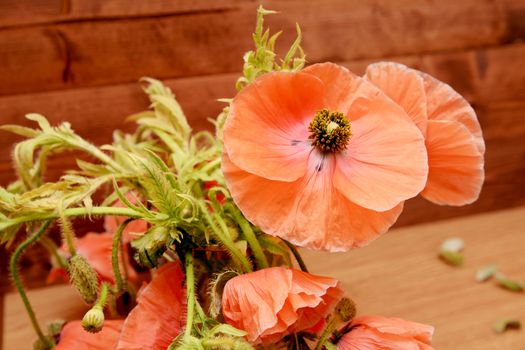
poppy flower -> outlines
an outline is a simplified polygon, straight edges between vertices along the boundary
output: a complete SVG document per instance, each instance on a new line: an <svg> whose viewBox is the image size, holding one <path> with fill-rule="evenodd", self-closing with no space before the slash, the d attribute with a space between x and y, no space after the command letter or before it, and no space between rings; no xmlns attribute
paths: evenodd
<svg viewBox="0 0 525 350"><path fill-rule="evenodd" d="M127 224L123 231L122 238L124 243L128 243L132 241L146 232L148 228L148 225L146 221L141 219L137 219L132 221ZM127 217L115 216L108 215L104 217L104 227L105 231L109 233L114 234L122 223L128 219ZM135 191L130 191L125 194L126 199L130 201L133 205L138 201ZM126 207L119 199L111 206L118 207Z"/></svg>
<svg viewBox="0 0 525 350"><path fill-rule="evenodd" d="M136 306L126 318L116 350L137 350L141 349L158 350L165 350L180 333L185 323L185 292L183 287L184 275L178 261L162 265L157 271L151 282L139 292Z"/></svg>
<svg viewBox="0 0 525 350"><path fill-rule="evenodd" d="M428 181L422 193L423 197L437 204L458 206L473 203L479 196L484 179L484 158L485 147L481 129L475 112L466 100L448 85L424 73L407 67L401 64L386 62L369 65L365 75L367 80L373 83L392 99L404 108L426 137L426 145L428 154L429 170Z"/></svg>
<svg viewBox="0 0 525 350"><path fill-rule="evenodd" d="M434 329L432 326L408 321L396 318L391 318L376 316L366 316L355 319L350 325L348 333L344 334L337 344L338 350L356 350L371 349L394 350L432 350L431 342Z"/></svg>
<svg viewBox="0 0 525 350"><path fill-rule="evenodd" d="M118 341L123 323L123 320L109 320L104 322L104 326L100 332L96 333L89 333L84 330L81 324L81 321L74 321L66 323L61 332L59 341L56 347L52 348L55 350L69 350L73 349L78 350L102 350L113 349L116 345Z"/></svg>
<svg viewBox="0 0 525 350"><path fill-rule="evenodd" d="M297 270L283 267L272 267L241 275L233 278L226 283L222 298L222 310L225 321L237 328L247 332L247 341L256 344L264 344L275 343L289 334L310 328L316 325L331 312L343 295L342 284L333 278L317 276Z"/></svg>
<svg viewBox="0 0 525 350"><path fill-rule="evenodd" d="M425 186L428 170L426 151L422 134L402 109L371 83L332 63L314 64L298 73L274 72L263 75L239 92L231 103L229 115L224 127L223 172L233 199L246 217L265 232L288 240L297 245L332 251L345 251L353 247L363 246L387 230L397 219L402 210L403 201L417 195Z"/></svg>
<svg viewBox="0 0 525 350"><path fill-rule="evenodd" d="M108 282L112 284L115 283L115 278L112 265L112 255L113 235L106 233L99 234L91 232L82 237L75 240L75 246L78 254L84 257L98 274L101 281ZM121 273L126 267L128 275L128 280L132 282L137 280L137 273L128 260L127 251L125 251L125 259L126 266L124 267L121 255L119 253L119 258ZM56 277L63 275L62 268L53 268L48 278L48 283L53 282ZM59 249L64 256L68 256L68 250L64 244Z"/></svg>

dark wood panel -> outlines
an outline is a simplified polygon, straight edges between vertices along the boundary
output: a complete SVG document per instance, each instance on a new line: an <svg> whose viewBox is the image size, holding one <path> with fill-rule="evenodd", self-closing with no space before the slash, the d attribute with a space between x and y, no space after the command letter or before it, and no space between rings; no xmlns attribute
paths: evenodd
<svg viewBox="0 0 525 350"><path fill-rule="evenodd" d="M256 0L185 0L181 1L173 0L91 0L87 1L83 0L1 0L0 5L0 28L51 23L68 22L82 20L133 17L158 16L172 14L185 14L193 12L205 12L225 10L256 2Z"/></svg>
<svg viewBox="0 0 525 350"><path fill-rule="evenodd" d="M97 144L110 142L113 129L129 130L132 126L123 122L126 116L145 109L148 103L138 83L106 87L78 89L61 91L0 97L0 123L18 123L30 125L22 116L29 112L38 112L45 115L55 124L68 119L82 136ZM478 110L483 111L484 106L494 106L505 102L525 100L525 72L520 68L525 56L525 44L514 44L495 48L438 54L419 55L389 58L423 70L450 84L472 102ZM172 88L183 107L192 126L198 130L211 128L207 118L216 116L223 106L217 99L223 97L232 97L235 92L233 87L237 73L212 76L167 80L166 84ZM4 185L14 178L9 163L9 151L15 141L19 139L14 135L3 133L0 144L0 184ZM360 75L372 60L360 60L344 63L353 71ZM61 172L65 165L73 165L72 161L65 163L58 159L51 164L50 169L58 168L51 175L53 179ZM496 119L484 126L490 131L498 126L500 121ZM518 119L515 123L525 123Z"/></svg>
<svg viewBox="0 0 525 350"><path fill-rule="evenodd" d="M165 79L186 76L204 75L240 71L242 64L241 55L252 46L250 36L255 20L254 5L215 13L202 13L154 18L127 19L110 21L90 21L0 30L0 95L12 94L133 82L139 77L147 75ZM273 29L284 29L282 44L292 41L296 21L300 23L304 32L304 46L309 61L344 61L489 46L508 40L508 17L502 3L489 0L404 1L400 4L389 0L381 0L372 2L338 0L297 2L299 1L267 1L268 6L281 11L280 15L268 17L268 22Z"/></svg>

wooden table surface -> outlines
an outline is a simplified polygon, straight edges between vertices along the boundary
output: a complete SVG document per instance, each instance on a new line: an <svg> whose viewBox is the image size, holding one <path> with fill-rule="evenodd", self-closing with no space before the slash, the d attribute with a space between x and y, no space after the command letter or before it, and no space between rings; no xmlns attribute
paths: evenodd
<svg viewBox="0 0 525 350"><path fill-rule="evenodd" d="M357 302L360 314L379 314L404 318L434 325L436 329L434 347L440 350L525 350L525 330L509 331L503 334L496 334L493 330L494 323L502 318L516 318L525 323L525 294L509 292L496 286L494 282L477 283L474 277L477 269L488 264L497 264L502 273L519 280L525 280L525 207L473 216L394 230L368 247L347 253L332 254L316 252L303 252L312 272L336 277L344 283L347 294ZM83 308L78 296L67 286L57 286L29 292L41 321L48 321L58 318L72 319L82 314ZM14 294L7 294L4 299L3 350L27 350L35 337L32 332L18 296ZM446 265L437 258L438 249L443 240L455 236L462 237L466 242L464 266L457 268Z"/></svg>

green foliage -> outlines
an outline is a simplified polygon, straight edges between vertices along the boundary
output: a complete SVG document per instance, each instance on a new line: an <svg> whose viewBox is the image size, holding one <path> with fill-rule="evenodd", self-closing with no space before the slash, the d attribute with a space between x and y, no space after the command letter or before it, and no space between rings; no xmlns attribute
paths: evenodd
<svg viewBox="0 0 525 350"><path fill-rule="evenodd" d="M240 90L245 86L253 81L260 75L274 71L298 71L305 65L305 55L300 45L302 37L300 28L298 24L296 25L297 37L283 59L278 63L276 62L275 43L282 32L278 32L270 36L270 29L264 29L264 16L277 13L276 12L267 10L260 6L258 10L256 29L253 35L253 40L255 44L255 50L247 52L244 56L243 76L239 78L236 84L237 89Z"/></svg>
<svg viewBox="0 0 525 350"><path fill-rule="evenodd" d="M79 291L86 302L92 303L96 300L98 289L97 275L86 259L75 254L73 229L70 223L70 217L91 217L111 215L144 220L148 225L148 232L132 242L131 247L139 263L152 269L164 258L170 260L176 255L180 257L199 249L207 252L199 259L205 266L207 274L218 274L210 290L214 300L211 313L206 314L194 296L195 319L187 337L176 340L169 349L254 349L244 339L245 332L220 323L220 301L225 283L238 273L253 270L253 259L259 268L271 265L291 265L289 248L281 241L265 235L245 219L234 203L228 190L221 170L222 128L228 117L230 99L221 100L228 104L214 122L216 134L205 131L193 133L182 109L171 90L156 79L144 78L144 90L150 101L150 109L127 118L138 126L132 134L115 131L111 144L95 146L75 133L67 121L53 127L43 115L28 113L27 118L37 123L38 127L32 128L6 124L0 128L27 138L15 146L12 159L19 179L6 188L0 187L0 244L14 241L19 230L25 226L32 228L43 220L62 222L62 232L72 256L68 269L72 283ZM304 54L300 46L301 32L297 25L297 37L283 59L278 59L274 51L276 41L280 33L270 35L269 29L264 29L264 16L273 13L260 7L258 11L257 24L253 38L256 47L244 56L243 76L237 82L238 90L252 82L260 75L274 71L298 71L305 63ZM45 182L47 160L50 155L69 151L83 152L90 159L77 159L75 169L68 170L56 182ZM220 261L214 261L209 250L221 255ZM113 206L117 200L121 206ZM53 245L47 245L52 249L58 249ZM42 335L42 344L47 343Z"/></svg>

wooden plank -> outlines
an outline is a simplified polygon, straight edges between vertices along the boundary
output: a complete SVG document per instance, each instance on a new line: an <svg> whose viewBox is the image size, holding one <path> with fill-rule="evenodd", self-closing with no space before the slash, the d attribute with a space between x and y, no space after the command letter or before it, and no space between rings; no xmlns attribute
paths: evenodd
<svg viewBox="0 0 525 350"><path fill-rule="evenodd" d="M252 46L250 35L254 26L255 14L254 5L215 13L198 13L181 16L169 16L108 21L89 21L0 30L0 95L131 82L145 75L166 78L234 72L241 70L241 55ZM330 60L339 61L373 58L495 45L507 39L507 17L502 3L489 0L444 0L439 2L419 1L404 1L403 6L388 0L370 2L339 0L296 2L298 1L268 1L268 6L281 11L280 15L268 17L268 22L273 29L284 29L283 45L293 39L295 22L301 23L304 33L304 47L310 62Z"/></svg>
<svg viewBox="0 0 525 350"><path fill-rule="evenodd" d="M436 54L393 58L424 70L448 82L475 103L487 142L486 169L487 176L484 190L479 201L472 205L460 208L435 206L420 198L407 202L408 209L400 218L399 225L405 225L525 204L525 161L525 147L522 141L525 137L525 126L523 118L524 103L511 103L525 99L525 75L520 66L525 56L525 44L516 44L503 47L446 54ZM49 117L53 124L68 119L82 136L98 144L109 142L114 129L131 128L130 124L122 124L125 116L143 110L148 104L137 83L99 88L80 89L27 95L0 97L0 112L2 123L28 123L20 117L27 112L38 111ZM232 96L235 92L233 86L237 74L228 74L208 77L168 80L167 84L173 88L194 128L200 130L210 126L206 119L215 116L222 107L216 98ZM16 137L3 133L0 145L0 180L0 184L5 185L13 179L9 157L9 150ZM71 156L53 159L49 166L51 179L58 177L65 168L75 165ZM355 72L361 73L370 61L366 60L345 63ZM478 58L481 54L486 57L482 70Z"/></svg>
<svg viewBox="0 0 525 350"><path fill-rule="evenodd" d="M525 332L519 330L496 335L492 328L495 322L501 318L515 317L525 322L525 310L522 306L523 295L511 293L495 286L493 282L478 283L473 279L477 269L488 264L497 263L501 271L517 279L525 279L525 257L522 253L525 238L522 231L525 226L525 207L516 209L394 230L367 247L347 253L332 254L320 252L302 251L312 273L334 277L342 281L347 295L357 301L359 315L374 314L399 317L435 325L434 348L442 350L456 350L459 343L463 349L489 350L518 350L525 342ZM31 299L41 320L48 321L57 318L74 319L79 317L84 309L75 292L67 286L31 291ZM9 293L6 297L4 349L27 349L34 336L17 296ZM466 241L465 264L462 268L453 268L439 261L436 255L442 241L452 236L460 236Z"/></svg>
<svg viewBox="0 0 525 350"><path fill-rule="evenodd" d="M164 0L150 0L146 1L136 0L111 0L107 1L101 0L92 0L88 1L78 0L2 0L0 4L0 28L17 26L67 22L92 19L112 19L126 17L135 17L158 16L173 14L184 14L196 12L202 12L219 11L234 8L251 3L255 3L255 0L186 0L182 1Z"/></svg>

